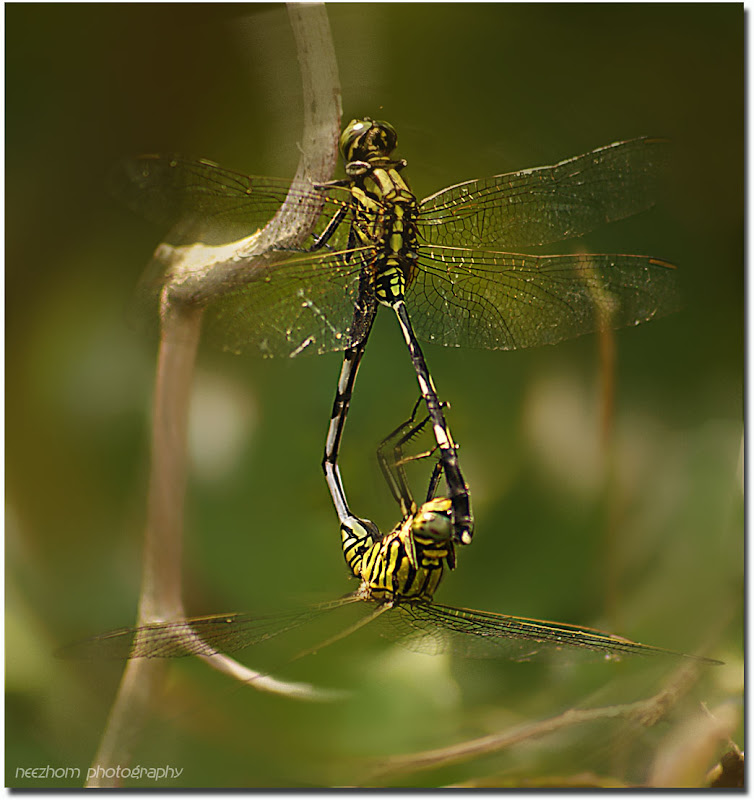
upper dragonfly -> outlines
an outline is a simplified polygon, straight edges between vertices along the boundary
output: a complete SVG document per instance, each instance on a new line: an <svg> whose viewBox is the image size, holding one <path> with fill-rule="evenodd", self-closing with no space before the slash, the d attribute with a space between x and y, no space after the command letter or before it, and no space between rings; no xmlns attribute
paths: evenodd
<svg viewBox="0 0 754 800"><path fill-rule="evenodd" d="M557 164L455 184L417 202L404 177L405 161L392 158L398 135L389 123L366 118L350 122L339 140L347 178L293 192L300 207L322 210L306 250L286 252L243 289L233 289L207 304L207 312L230 350L249 348L271 357L345 350L322 466L341 522L358 536L374 534L374 525L351 514L336 463L357 371L379 304L394 310L411 355L432 424L451 501L455 542L470 543L473 527L468 490L458 464L456 449L417 338L447 346L513 349L554 343L601 328L634 325L668 313L676 308L676 277L671 264L647 256L591 254L529 255L507 252L584 235L600 225L641 212L653 204L659 169L667 158L667 141L649 137L615 143ZM173 230L158 248L145 284L156 292L174 277L175 264L195 257L233 260L243 266L242 248L236 247L270 219L289 194L289 181L241 175L204 161L188 161L175 157L146 157L125 162L114 176L113 189L132 209Z"/></svg>

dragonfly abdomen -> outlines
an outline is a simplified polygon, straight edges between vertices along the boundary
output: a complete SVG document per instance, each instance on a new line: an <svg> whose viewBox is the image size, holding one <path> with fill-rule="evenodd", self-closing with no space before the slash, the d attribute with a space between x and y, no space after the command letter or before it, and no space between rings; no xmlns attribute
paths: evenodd
<svg viewBox="0 0 754 800"><path fill-rule="evenodd" d="M375 546L373 538L366 534L364 528L364 535L359 535L358 529L341 524L341 534L343 554L347 565L356 577L361 578L364 567L364 562L365 558Z"/></svg>

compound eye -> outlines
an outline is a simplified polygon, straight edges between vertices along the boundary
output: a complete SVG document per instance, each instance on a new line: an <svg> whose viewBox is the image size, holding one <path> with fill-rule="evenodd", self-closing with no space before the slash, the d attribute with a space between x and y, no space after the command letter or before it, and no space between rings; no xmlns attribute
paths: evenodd
<svg viewBox="0 0 754 800"><path fill-rule="evenodd" d="M428 538L438 542L445 542L450 541L453 531L453 525L448 514L431 510L424 510L424 506L415 516L412 525L412 530L414 534Z"/></svg>
<svg viewBox="0 0 754 800"><path fill-rule="evenodd" d="M370 120L352 120L342 132L339 143L340 152L345 161L350 161L355 159L360 145L365 135L372 127L374 123Z"/></svg>
<svg viewBox="0 0 754 800"><path fill-rule="evenodd" d="M383 121L374 121L373 139L375 146L379 147L386 155L391 153L397 145L397 133L395 129L390 123Z"/></svg>

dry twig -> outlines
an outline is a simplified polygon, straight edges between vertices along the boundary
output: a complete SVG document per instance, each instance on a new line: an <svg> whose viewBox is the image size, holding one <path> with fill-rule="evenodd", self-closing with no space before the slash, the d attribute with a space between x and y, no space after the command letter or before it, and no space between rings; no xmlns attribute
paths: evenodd
<svg viewBox="0 0 754 800"><path fill-rule="evenodd" d="M138 625L184 619L181 591L181 566L186 465L186 433L194 364L201 328L203 304L232 288L257 280L274 259L274 248L296 246L311 232L318 215L313 205L303 211L289 196L272 221L259 232L224 250L224 258L206 251L203 261L196 261L196 251L192 254L191 269L181 268L181 254L176 253L161 295L159 348L153 411L153 433L142 581L138 617ZM305 119L299 166L292 187L330 180L335 165L340 124L340 91L332 40L324 5L290 4L289 14L295 37L303 86ZM97 753L92 765L100 775L105 771L129 764L133 747L165 680L166 663L159 659L133 659L127 665ZM322 699L322 694L311 686L285 683L253 672L220 653L205 659L215 668L258 689L311 700ZM104 787L116 785L112 779L95 777L87 786Z"/></svg>

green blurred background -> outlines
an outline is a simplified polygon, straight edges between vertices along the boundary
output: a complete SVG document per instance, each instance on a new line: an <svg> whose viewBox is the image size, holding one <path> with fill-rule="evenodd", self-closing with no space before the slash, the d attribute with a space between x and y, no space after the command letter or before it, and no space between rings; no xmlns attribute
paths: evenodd
<svg viewBox="0 0 754 800"><path fill-rule="evenodd" d="M674 722L680 726L702 699L712 708L739 700L743 577L742 507L744 38L742 5L522 5L344 4L328 6L342 81L344 120L366 114L392 121L418 197L460 180L550 163L617 140L649 133L674 139L676 162L667 191L655 211L595 232L577 246L594 251L647 253L677 263L685 301L681 314L617 334L616 408L609 456L600 447L600 361L594 336L535 351L496 353L425 348L441 397L451 402L450 420L473 495L478 534L437 596L447 604L598 625L650 643L692 651L709 640L728 665L708 672ZM93 757L120 674L120 665L55 661L52 650L71 639L133 622L137 600L155 344L131 324L128 312L132 290L161 233L116 206L103 190L107 169L118 157L146 152L179 152L253 174L293 175L301 126L300 84L292 36L283 5L6 5L6 501L6 783L21 787L77 784L16 779L16 767L86 767ZM648 693L660 678L645 662L575 666L481 662L415 656L365 632L279 672L284 677L352 690L351 700L313 706L233 687L199 663L182 662L171 669L170 692L137 745L136 763L185 767L181 780L161 786L311 786L358 783L363 758L443 745L593 702L630 700ZM266 610L337 596L351 589L340 554L336 520L319 466L340 360L339 354L285 363L232 357L204 347L199 358L192 426L192 471L187 500L186 600L189 611ZM410 363L393 320L381 314L362 368L343 446L342 470L353 509L390 529L398 516L372 457L376 443L409 412L418 392ZM494 758L399 781L413 786L477 780L534 781L586 771L642 782L674 723L643 735L616 763L609 734L579 730ZM417 487L427 469L415 467Z"/></svg>

